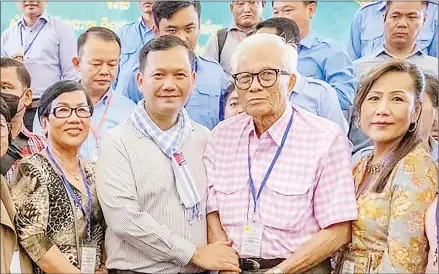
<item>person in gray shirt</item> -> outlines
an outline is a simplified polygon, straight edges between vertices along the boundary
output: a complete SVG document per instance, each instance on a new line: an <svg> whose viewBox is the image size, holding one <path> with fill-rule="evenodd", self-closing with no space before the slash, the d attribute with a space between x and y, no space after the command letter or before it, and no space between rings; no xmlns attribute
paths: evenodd
<svg viewBox="0 0 439 274"><path fill-rule="evenodd" d="M96 169L96 181L98 197L108 226L105 238L108 273L198 273L204 270L214 270L240 272L237 252L231 248L231 242L225 241L214 244L207 244L208 231L206 219L207 177L202 158L210 133L207 128L191 120L184 108L194 85L196 74L194 70L194 55L185 42L174 36L162 36L152 40L141 49L139 60L139 71L136 77L137 83L144 97L138 104L130 118L108 132L102 140L99 158Z"/></svg>

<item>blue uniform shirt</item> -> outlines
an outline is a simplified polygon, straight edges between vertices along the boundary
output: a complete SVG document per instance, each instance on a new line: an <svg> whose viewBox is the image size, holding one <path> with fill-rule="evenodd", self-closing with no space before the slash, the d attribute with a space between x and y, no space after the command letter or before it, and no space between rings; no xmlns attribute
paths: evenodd
<svg viewBox="0 0 439 274"><path fill-rule="evenodd" d="M143 46L152 39L154 38L153 30L144 25L141 17L135 21L122 26L116 30L116 33L120 39L122 44L118 75L113 86L116 93L120 93L127 88L127 86L132 76L137 71L139 60L139 54Z"/></svg>
<svg viewBox="0 0 439 274"><path fill-rule="evenodd" d="M130 116L136 106L131 100L119 94L117 94L109 90L94 107L94 111L91 120L90 126L94 128L98 135L97 139L93 134L91 129L89 135L82 145L80 150L80 154L83 159L89 160L93 160L94 155L98 153L98 143L102 138L106 132L118 125ZM44 134L36 114L33 125L33 133L45 136ZM98 126L106 110L106 114L102 123L100 130L98 130Z"/></svg>
<svg viewBox="0 0 439 274"><path fill-rule="evenodd" d="M195 64L196 78L194 88L185 107L190 118L196 122L207 127L207 128L212 129L223 119L223 101L226 90L231 83L221 66L216 61L198 56L197 55ZM135 74L134 74L128 84L126 89L123 90L123 95L129 98L136 103L141 100L143 96L138 89Z"/></svg>
<svg viewBox="0 0 439 274"><path fill-rule="evenodd" d="M351 60L347 53L336 43L332 40L324 40L317 38L317 35L313 32L311 32L300 41L298 49L298 71L305 76L321 80L329 84L336 90L342 110L348 110L353 103L356 92L358 82L353 73L353 65Z"/></svg>
<svg viewBox="0 0 439 274"><path fill-rule="evenodd" d="M353 60L372 54L379 47L384 43L384 16L386 8L386 1L378 1L366 5L359 9L355 15L350 28L350 36L347 49L348 53ZM434 57L438 57L438 5L437 1L428 1L428 6L426 22L421 30L417 40L417 45L424 53Z"/></svg>
<svg viewBox="0 0 439 274"><path fill-rule="evenodd" d="M289 101L294 104L316 115L332 121L339 125L342 130L347 134L348 132L348 124L343 115L337 96L336 91L328 84L320 80L314 79L310 77L305 77L296 72L296 83L290 96Z"/></svg>

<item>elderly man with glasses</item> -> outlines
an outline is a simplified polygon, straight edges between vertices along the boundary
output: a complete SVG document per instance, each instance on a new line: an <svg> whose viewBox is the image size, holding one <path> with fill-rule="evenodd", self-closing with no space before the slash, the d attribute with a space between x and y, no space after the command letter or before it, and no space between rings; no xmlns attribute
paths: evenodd
<svg viewBox="0 0 439 274"><path fill-rule="evenodd" d="M319 273L330 273L329 255L350 241L350 222L358 217L350 164L350 147L344 132L335 124L288 103L288 93L296 82L297 52L280 37L270 34L260 34L245 38L238 47L232 59L233 76L240 104L245 112L220 123L213 131L204 155L208 179L208 199L207 204L209 233L208 238L210 242L230 240L240 257L240 268L245 273L288 273L292 272Z"/></svg>

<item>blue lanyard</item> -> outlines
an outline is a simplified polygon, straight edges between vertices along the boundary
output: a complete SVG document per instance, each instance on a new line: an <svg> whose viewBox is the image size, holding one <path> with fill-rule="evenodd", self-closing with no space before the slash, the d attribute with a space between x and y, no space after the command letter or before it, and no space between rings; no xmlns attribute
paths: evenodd
<svg viewBox="0 0 439 274"><path fill-rule="evenodd" d="M50 159L58 170L60 174L64 184L72 198L73 198L75 205L77 205L81 210L86 218L87 228L87 240L91 240L91 223L92 201L92 197L90 187L86 178L85 174L84 169L80 163L81 162L79 162L81 170L81 174L83 178L87 194L88 204L88 212L85 210L81 203L80 199L75 193L71 187L70 183L68 181L59 165L54 158L53 155L48 146L47 145L46 150L46 151Z"/></svg>
<svg viewBox="0 0 439 274"><path fill-rule="evenodd" d="M270 165L268 170L265 175L262 182L261 183L258 193L256 195L256 188L255 188L253 179L251 173L251 168L250 145L250 141L249 139L248 146L248 163L249 183L251 192L254 204L254 208L253 211L255 214L256 210L257 200L258 200L264 187L265 187L267 181L273 169L275 164L277 161L284 146L287 137L290 131L292 125L293 119L294 110L293 109L289 122L285 131L282 138L281 144L278 148L274 157Z"/></svg>
<svg viewBox="0 0 439 274"><path fill-rule="evenodd" d="M44 22L38 31L35 36L24 51L23 56L27 53L38 36L41 31L44 27L46 23L46 21L44 21ZM23 39L23 32L22 34L23 29L23 25L21 25L20 30L20 34L21 44L22 48L24 46Z"/></svg>

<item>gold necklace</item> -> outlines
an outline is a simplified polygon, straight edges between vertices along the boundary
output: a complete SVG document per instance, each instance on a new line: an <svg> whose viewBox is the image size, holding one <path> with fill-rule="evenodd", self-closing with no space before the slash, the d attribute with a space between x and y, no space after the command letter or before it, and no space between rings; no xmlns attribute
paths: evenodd
<svg viewBox="0 0 439 274"><path fill-rule="evenodd" d="M373 156L372 153L369 157L368 161L366 165L366 172L372 175L380 174L382 171L386 162L386 159L383 160L376 164L371 164L372 158L373 160Z"/></svg>

